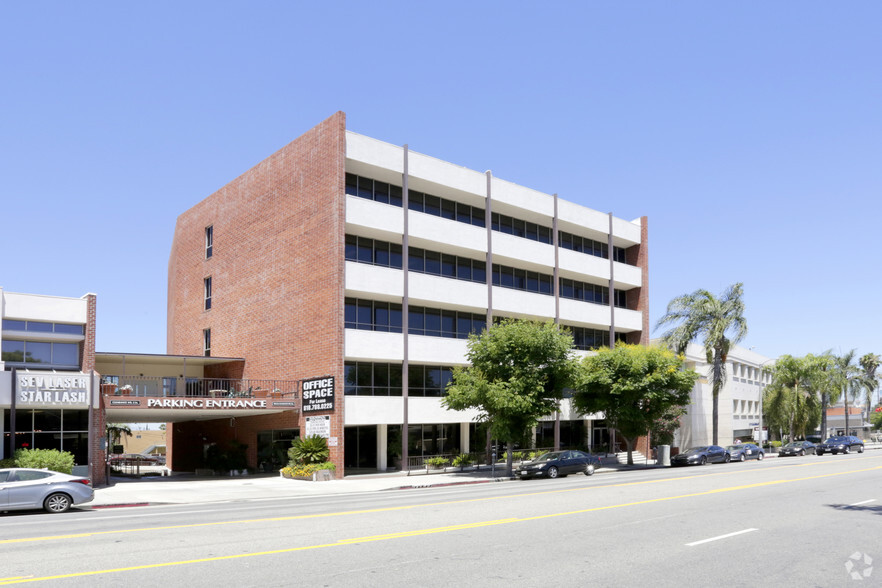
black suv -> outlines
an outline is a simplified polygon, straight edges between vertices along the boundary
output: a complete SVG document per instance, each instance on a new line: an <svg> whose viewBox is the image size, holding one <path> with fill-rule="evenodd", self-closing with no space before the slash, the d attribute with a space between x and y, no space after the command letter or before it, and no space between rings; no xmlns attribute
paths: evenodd
<svg viewBox="0 0 882 588"><path fill-rule="evenodd" d="M864 444L862 440L855 436L835 436L829 438L822 443L816 446L816 455L822 455L827 452L834 454L840 453L847 454L852 450L856 450L859 454L864 452Z"/></svg>

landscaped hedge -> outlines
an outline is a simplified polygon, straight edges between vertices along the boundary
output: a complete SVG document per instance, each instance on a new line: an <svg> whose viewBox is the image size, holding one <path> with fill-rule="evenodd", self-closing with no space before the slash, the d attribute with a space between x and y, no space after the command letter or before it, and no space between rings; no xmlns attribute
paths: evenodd
<svg viewBox="0 0 882 588"><path fill-rule="evenodd" d="M62 473L71 474L75 463L73 455L68 452L64 452L54 449L20 449L15 452L14 461L16 467L41 469L43 468Z"/></svg>

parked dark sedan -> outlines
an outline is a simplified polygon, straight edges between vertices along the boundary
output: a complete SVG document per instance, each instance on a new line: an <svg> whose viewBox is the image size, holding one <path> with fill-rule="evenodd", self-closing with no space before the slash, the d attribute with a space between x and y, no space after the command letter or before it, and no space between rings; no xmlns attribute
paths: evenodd
<svg viewBox="0 0 882 588"><path fill-rule="evenodd" d="M788 456L803 456L809 453L815 454L816 448L815 444L809 441L796 441L783 446L779 449L778 453L779 457Z"/></svg>
<svg viewBox="0 0 882 588"><path fill-rule="evenodd" d="M584 452L576 450L561 451L545 453L535 459L521 464L516 473L521 479L543 476L550 478L562 477L572 473L583 473L591 476L601 464L599 458Z"/></svg>
<svg viewBox="0 0 882 588"><path fill-rule="evenodd" d="M748 459L753 459L762 460L764 457L764 451L757 445L750 443L740 443L742 444L731 445L726 448L730 455L731 461L744 461Z"/></svg>
<svg viewBox="0 0 882 588"><path fill-rule="evenodd" d="M729 462L731 458L729 452L722 447L714 445L690 448L690 449L671 458L671 466L702 465L708 463L725 463Z"/></svg>
<svg viewBox="0 0 882 588"><path fill-rule="evenodd" d="M816 446L816 455L822 455L825 453L830 453L835 454L840 453L847 454L854 449L859 453L863 453L864 449L864 444L862 440L855 436L835 436L829 438L822 443Z"/></svg>

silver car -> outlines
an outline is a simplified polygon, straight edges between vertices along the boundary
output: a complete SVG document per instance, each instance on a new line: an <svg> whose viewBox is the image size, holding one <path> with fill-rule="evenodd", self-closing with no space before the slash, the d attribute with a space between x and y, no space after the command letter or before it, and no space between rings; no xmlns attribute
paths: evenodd
<svg viewBox="0 0 882 588"><path fill-rule="evenodd" d="M0 468L0 512L16 510L43 509L51 513L59 513L67 511L71 506L85 503L94 499L94 491L88 478L70 475L47 470L22 468Z"/></svg>

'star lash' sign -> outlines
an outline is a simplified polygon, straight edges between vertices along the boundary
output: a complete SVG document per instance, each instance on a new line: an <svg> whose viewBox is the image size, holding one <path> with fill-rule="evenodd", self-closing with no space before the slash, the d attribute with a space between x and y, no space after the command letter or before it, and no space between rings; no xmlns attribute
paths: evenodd
<svg viewBox="0 0 882 588"><path fill-rule="evenodd" d="M335 406L334 383L334 377L325 377L306 380L302 381L302 403L301 412L303 413L334 410Z"/></svg>
<svg viewBox="0 0 882 588"><path fill-rule="evenodd" d="M90 399L90 380L85 374L79 373L71 374L37 373L20 375L17 380L17 403L22 406L49 406L88 407Z"/></svg>

